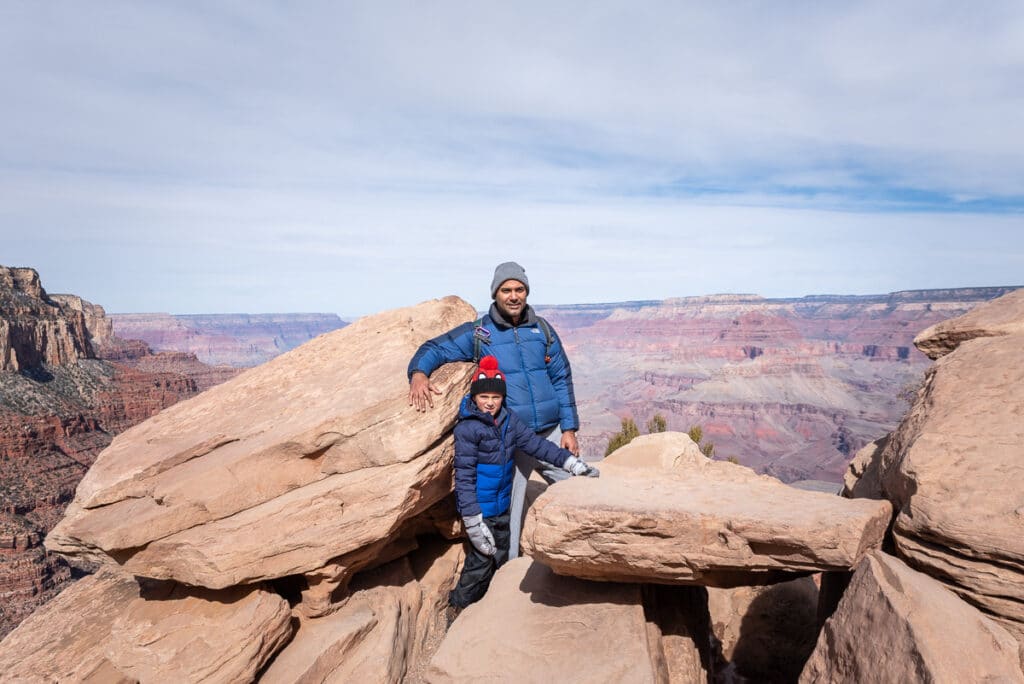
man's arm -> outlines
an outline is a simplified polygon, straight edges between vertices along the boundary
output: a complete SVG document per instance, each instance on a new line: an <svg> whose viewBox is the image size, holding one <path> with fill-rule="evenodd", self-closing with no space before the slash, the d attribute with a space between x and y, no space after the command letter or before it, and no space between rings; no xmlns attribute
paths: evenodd
<svg viewBox="0 0 1024 684"><path fill-rule="evenodd" d="M446 363L458 361L471 361L473 357L473 332L474 324L470 322L459 326L450 331L428 341L420 346L410 361L407 371L410 382L409 405L415 406L417 411L424 412L429 408L433 408L433 395L442 395L442 391L429 382L429 376L438 368Z"/></svg>

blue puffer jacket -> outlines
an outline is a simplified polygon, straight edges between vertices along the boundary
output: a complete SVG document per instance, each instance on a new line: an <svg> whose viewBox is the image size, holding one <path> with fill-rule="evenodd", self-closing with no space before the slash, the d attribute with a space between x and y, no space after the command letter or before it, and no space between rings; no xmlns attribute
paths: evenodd
<svg viewBox="0 0 1024 684"><path fill-rule="evenodd" d="M480 411L468 395L462 400L458 421L454 429L455 445L454 467L456 503L461 516L473 516L481 512L485 518L500 515L509 510L514 469L513 454L517 448L534 457L560 467L571 454L533 432L512 412L502 407L496 419L489 414Z"/></svg>
<svg viewBox="0 0 1024 684"><path fill-rule="evenodd" d="M531 307L526 306L522 324L513 327L493 305L480 323L490 334L487 342L480 345L480 356L494 355L507 380L507 407L535 432L541 432L559 425L562 431L579 429L579 421L575 403L570 365L557 334L551 329L553 340L549 351L546 337ZM469 322L422 344L409 363L408 376L419 370L428 376L445 363L474 360L474 322Z"/></svg>

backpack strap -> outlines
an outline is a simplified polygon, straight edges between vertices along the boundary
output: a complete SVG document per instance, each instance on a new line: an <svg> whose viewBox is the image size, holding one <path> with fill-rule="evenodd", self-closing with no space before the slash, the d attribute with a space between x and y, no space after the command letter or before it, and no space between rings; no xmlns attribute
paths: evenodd
<svg viewBox="0 0 1024 684"><path fill-rule="evenodd" d="M478 364L481 357L482 344L490 344L489 336L489 332L482 328L484 318L482 317L473 322L474 330L473 341L474 345L473 350L473 362ZM551 359L550 352L554 339L553 333L549 323L544 318L537 316L538 325L545 335L546 344L545 363L549 363Z"/></svg>
<svg viewBox="0 0 1024 684"><path fill-rule="evenodd" d="M553 343L553 335L551 327L545 319L539 316L537 316L538 323L545 335L546 341L545 363L551 363L550 351Z"/></svg>
<svg viewBox="0 0 1024 684"><path fill-rule="evenodd" d="M481 347L483 343L489 344L489 332L482 328L483 320L483 316L473 323L473 363L479 363L481 356Z"/></svg>

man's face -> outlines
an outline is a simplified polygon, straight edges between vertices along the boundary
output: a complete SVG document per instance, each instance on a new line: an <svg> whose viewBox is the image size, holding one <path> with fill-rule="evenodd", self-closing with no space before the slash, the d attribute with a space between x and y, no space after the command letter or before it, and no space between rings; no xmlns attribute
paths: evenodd
<svg viewBox="0 0 1024 684"><path fill-rule="evenodd" d="M488 413L493 416L496 416L502 405L503 398L502 394L483 392L473 396L473 400L480 411L484 413Z"/></svg>
<svg viewBox="0 0 1024 684"><path fill-rule="evenodd" d="M514 321L518 320L522 314L526 305L527 293L525 285L519 281L515 280L506 280L499 287L495 295L495 302L500 313L507 318Z"/></svg>

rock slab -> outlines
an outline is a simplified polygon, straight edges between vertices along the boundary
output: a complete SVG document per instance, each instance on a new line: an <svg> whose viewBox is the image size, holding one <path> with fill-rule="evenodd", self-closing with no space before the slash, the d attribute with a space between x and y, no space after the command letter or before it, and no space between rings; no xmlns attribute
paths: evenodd
<svg viewBox="0 0 1024 684"><path fill-rule="evenodd" d="M434 683L482 681L548 684L561 681L628 682L640 684L657 682L655 664L645 635L647 630L639 586L587 582L555 575L547 568L522 557L509 562L497 572L487 593L481 601L466 608L453 624L425 674L425 681Z"/></svg>
<svg viewBox="0 0 1024 684"><path fill-rule="evenodd" d="M706 459L685 433L662 433L638 438L603 461L600 479L573 478L551 487L537 499L528 516L524 531L524 547L539 561L553 568L557 573L598 580L650 582L728 587L746 584L764 584L793 578L796 573L851 569L867 551L880 545L892 512L888 501L849 500L824 493L798 490L742 466Z"/></svg>
<svg viewBox="0 0 1024 684"><path fill-rule="evenodd" d="M1024 682L1018 659L1018 645L1009 633L979 611L958 598L935 580L910 568L894 557L876 551L861 561L835 613L825 624L814 651L799 680L804 684L828 682Z"/></svg>
<svg viewBox="0 0 1024 684"><path fill-rule="evenodd" d="M290 612L286 600L257 586L234 588L219 592L196 590L170 584L142 587L132 578L107 568L74 584L35 613L0 643L0 669L4 681L33 682L66 681L133 681L252 682L263 665L291 637Z"/></svg>
<svg viewBox="0 0 1024 684"><path fill-rule="evenodd" d="M405 521L431 506L450 491L451 429L470 365L448 365L435 374L435 383L450 389L425 416L407 404L406 363L420 343L476 316L471 306L454 296L372 316L325 335L165 411L118 436L100 456L81 483L63 521L47 536L46 547L66 555L117 563L138 576L218 588L316 570L334 559L385 539Z"/></svg>
<svg viewBox="0 0 1024 684"><path fill-rule="evenodd" d="M917 335L914 340L915 346L932 359L936 359L955 350L962 343L976 338L1024 334L1024 289L1019 289L1001 297L978 306L962 316L940 322L926 329Z"/></svg>

